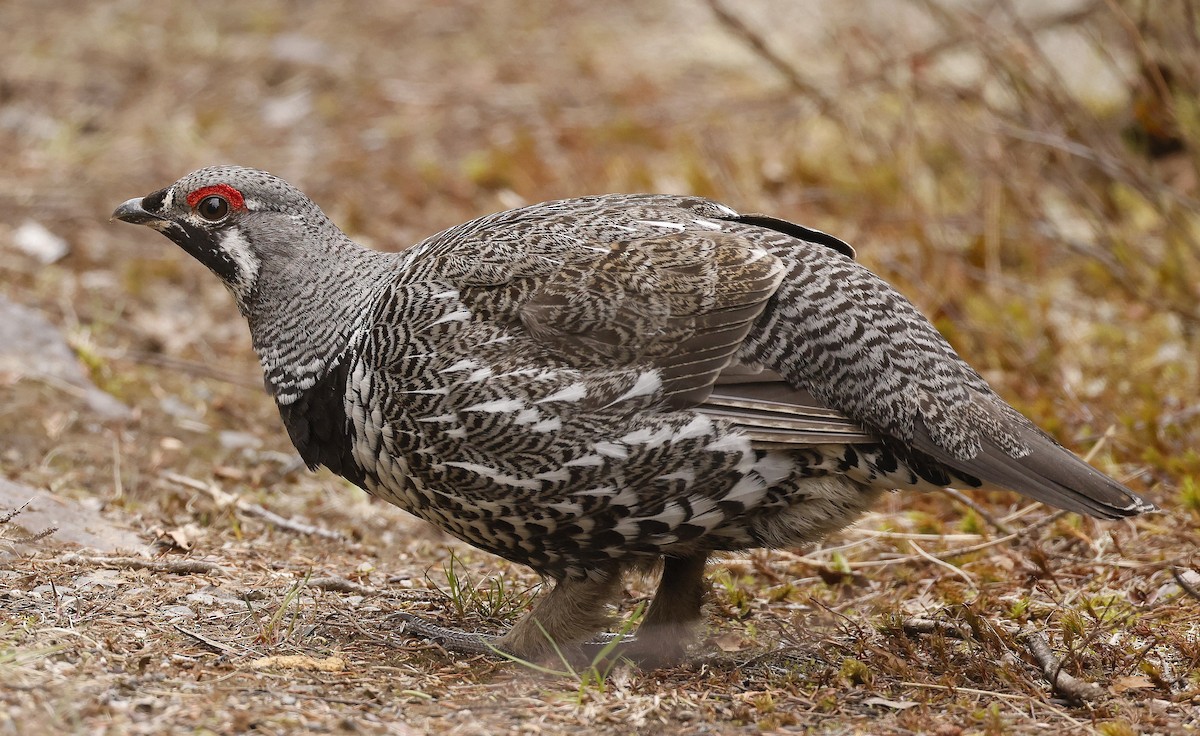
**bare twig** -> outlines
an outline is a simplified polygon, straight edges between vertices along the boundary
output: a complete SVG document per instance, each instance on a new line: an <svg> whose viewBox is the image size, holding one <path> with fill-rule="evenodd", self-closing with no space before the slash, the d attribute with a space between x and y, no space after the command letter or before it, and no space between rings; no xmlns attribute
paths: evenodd
<svg viewBox="0 0 1200 736"><path fill-rule="evenodd" d="M953 488L943 488L942 492L973 511L979 516L988 524L1004 534L1012 534L1013 530L1002 521L996 518L988 511L968 496Z"/></svg>
<svg viewBox="0 0 1200 736"><path fill-rule="evenodd" d="M1156 196L1165 197L1181 207L1192 212L1200 211L1200 201L1174 187L1148 177L1122 159L1075 140L1052 133L1028 129L1012 123L1000 123L993 128L995 133L1033 144L1049 148L1090 163L1108 176L1131 185L1152 199Z"/></svg>
<svg viewBox="0 0 1200 736"><path fill-rule="evenodd" d="M9 522L24 511L28 506L32 499L23 503L18 507L9 511L0 514L0 524L5 524Z"/></svg>
<svg viewBox="0 0 1200 736"><path fill-rule="evenodd" d="M885 79L897 69L909 69L917 62L928 64L944 54L955 52L965 47L971 47L979 44L979 34L977 30L956 29L952 35L947 28L947 35L923 48L885 59L875 67L875 72L850 79L843 87L853 89ZM1034 32L1050 30L1064 26L1072 26L1085 20L1099 9L1101 2L1091 2L1078 7L1036 18L1027 23L1027 27Z"/></svg>
<svg viewBox="0 0 1200 736"><path fill-rule="evenodd" d="M902 686L943 691L952 691L956 693L965 693L989 697L990 698L1016 700L1024 700L1027 696L995 691L964 687L944 685L911 681L902 681L897 684Z"/></svg>
<svg viewBox="0 0 1200 736"><path fill-rule="evenodd" d="M920 556L960 577L967 583L970 588L975 589L976 586L972 578L963 570L927 552L914 541L910 540L909 544Z"/></svg>
<svg viewBox="0 0 1200 736"><path fill-rule="evenodd" d="M149 560L140 558L92 556L70 553L58 558L59 562L67 564L84 564L121 569L143 569L174 574L198 574L221 575L225 574L225 570L215 563L192 559L162 560Z"/></svg>
<svg viewBox="0 0 1200 736"><path fill-rule="evenodd" d="M195 639L209 647L226 654L240 654L239 650L231 646L207 637L198 632L187 629L177 624L173 624L174 629L187 636Z"/></svg>
<svg viewBox="0 0 1200 736"><path fill-rule="evenodd" d="M741 40L758 56L771 66L798 92L814 101L822 113L832 115L836 109L833 100L829 97L793 65L787 62L770 48L764 37L731 12L718 0L705 0L720 23Z"/></svg>
<svg viewBox="0 0 1200 736"><path fill-rule="evenodd" d="M315 536L341 542L347 542L346 538L339 532L322 527L301 522L283 517L263 507L238 499L237 504L238 510L261 519L272 525L285 530L308 536Z"/></svg>
<svg viewBox="0 0 1200 736"><path fill-rule="evenodd" d="M113 499L118 499L123 498L124 494L122 475L120 437L118 433L114 431L112 434L112 453L113 461L112 465L113 487Z"/></svg>
<svg viewBox="0 0 1200 736"><path fill-rule="evenodd" d="M243 374L220 370L207 364L153 352L129 350L121 351L105 351L100 354L109 360L125 360L144 365L148 365L178 372L210 379L252 390L263 391L262 380L256 380Z"/></svg>
<svg viewBox="0 0 1200 736"><path fill-rule="evenodd" d="M374 588L356 583L343 578L330 576L326 577L311 578L308 582L308 587L316 588L333 592L346 593L366 596L375 595L379 592Z"/></svg>
<svg viewBox="0 0 1200 736"><path fill-rule="evenodd" d="M341 542L347 542L345 536L336 531L292 519L288 519L257 504L248 502L232 494L226 493L213 484L171 472L164 472L160 476L168 482L205 493L220 505L234 505L237 510L248 515L256 517L276 527L303 535L314 536Z"/></svg>
<svg viewBox="0 0 1200 736"><path fill-rule="evenodd" d="M871 560L847 563L850 569L887 566L923 560L938 562L1002 545L1029 535L1038 530L1055 522L1070 512L1060 510L1021 529L1007 533L1005 536L977 544L931 553L918 548L918 554L884 560ZM1115 433L1115 426L1110 426L1082 458L1090 463L1105 444ZM1001 520L991 521L999 528L1043 505L1038 501ZM824 563L805 554L797 559L808 564L823 565ZM960 569L953 568L957 573L965 575Z"/></svg>
<svg viewBox="0 0 1200 736"><path fill-rule="evenodd" d="M1043 507L1042 502L1033 502L1002 518L1001 521L1007 525L1012 522L1024 517L1036 510Z"/></svg>
<svg viewBox="0 0 1200 736"><path fill-rule="evenodd" d="M1084 702L1097 700L1104 696L1104 690L1098 685L1076 678L1063 670L1063 664L1052 651L1047 640L1042 633L1029 631L1021 636L1028 650L1040 667L1044 676L1057 692L1072 701Z"/></svg>
<svg viewBox="0 0 1200 736"><path fill-rule="evenodd" d="M1025 537L1065 516L1069 512L1059 511L1011 534L981 543L937 552L911 555L896 558L880 560L869 560L845 563L851 569L883 567L933 558L945 560L995 547ZM798 560L812 565L823 566L825 562L806 555L797 557Z"/></svg>

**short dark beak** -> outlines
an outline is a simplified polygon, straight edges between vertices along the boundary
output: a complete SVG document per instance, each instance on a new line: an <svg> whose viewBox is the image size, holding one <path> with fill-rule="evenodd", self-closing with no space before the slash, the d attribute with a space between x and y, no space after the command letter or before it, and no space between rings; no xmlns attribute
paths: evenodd
<svg viewBox="0 0 1200 736"><path fill-rule="evenodd" d="M118 220L134 224L147 224L156 221L165 219L149 212L142 206L143 198L134 198L124 202L114 210L110 220Z"/></svg>

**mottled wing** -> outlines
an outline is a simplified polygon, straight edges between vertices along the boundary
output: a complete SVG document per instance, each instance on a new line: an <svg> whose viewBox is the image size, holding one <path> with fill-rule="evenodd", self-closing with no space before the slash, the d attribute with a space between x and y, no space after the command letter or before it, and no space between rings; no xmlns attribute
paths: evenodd
<svg viewBox="0 0 1200 736"><path fill-rule="evenodd" d="M520 320L530 334L574 364L584 367L644 366L656 368L665 399L675 407L694 406L705 399L721 371L727 366L779 285L784 270L781 262L743 236L716 231L695 230L610 244L595 260L569 263L543 282L520 309Z"/></svg>
<svg viewBox="0 0 1200 736"><path fill-rule="evenodd" d="M873 431L951 469L1069 510L1104 517L1128 516L1155 508L1151 503L1094 469L1057 444L997 396L979 374L962 361L949 344L909 301L868 270L828 249L814 249L795 244L771 251L787 264L788 273L769 310L748 337L740 360L760 364L782 375L790 385L809 391L819 402Z"/></svg>

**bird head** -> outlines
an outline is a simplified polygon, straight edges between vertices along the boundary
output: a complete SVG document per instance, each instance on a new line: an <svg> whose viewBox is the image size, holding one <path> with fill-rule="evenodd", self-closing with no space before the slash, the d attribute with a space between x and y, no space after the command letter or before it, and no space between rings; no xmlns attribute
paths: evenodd
<svg viewBox="0 0 1200 736"><path fill-rule="evenodd" d="M316 206L302 193L280 178L259 170L232 166L220 166L201 169L188 174L169 186L142 197L126 200L112 214L113 219L147 226L159 231L203 264L223 281L244 309L256 287L264 260L276 255L289 256L289 251L312 235L312 229L323 225L332 226Z"/></svg>

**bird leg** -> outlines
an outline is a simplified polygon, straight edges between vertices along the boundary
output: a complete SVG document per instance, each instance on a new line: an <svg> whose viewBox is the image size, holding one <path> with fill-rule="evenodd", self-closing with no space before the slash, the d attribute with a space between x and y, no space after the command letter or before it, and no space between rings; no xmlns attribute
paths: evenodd
<svg viewBox="0 0 1200 736"><path fill-rule="evenodd" d="M395 614L405 623L405 631L437 642L450 650L470 654L502 652L529 661L544 661L556 652L571 659L597 657L607 649L606 659L628 658L645 667L667 666L682 660L700 622L702 605L707 588L704 573L708 555L703 553L687 557L665 559L661 579L655 596L634 637L602 634L592 639L586 639L611 623L607 605L615 596L621 578L619 574L608 575L602 580L562 580L503 636L464 632L439 626L408 613Z"/></svg>
<svg viewBox="0 0 1200 736"><path fill-rule="evenodd" d="M707 586L704 576L708 553L702 553L686 557L665 559L661 580L653 600L637 631L637 637L622 654L648 667L658 667L676 663L682 660L701 620L701 611Z"/></svg>
<svg viewBox="0 0 1200 736"><path fill-rule="evenodd" d="M566 579L558 582L552 590L538 602L532 611L517 622L501 640L501 649L524 659L532 660L551 653L557 647L569 647L581 643L589 636L605 628L612 619L607 606L616 595L621 579L620 573L615 573L598 580L589 579L579 580Z"/></svg>
<svg viewBox="0 0 1200 736"><path fill-rule="evenodd" d="M604 628L610 621L607 605L615 595L621 578L619 574L611 574L600 580L562 580L503 636L465 632L440 626L412 614L399 612L395 616L404 622L405 632L435 641L450 650L470 654L502 652L527 661L543 660L557 649L565 654L571 652L588 636Z"/></svg>
<svg viewBox="0 0 1200 736"><path fill-rule="evenodd" d="M634 636L603 634L580 645L581 651L594 657L604 654L607 659L631 659L646 669L674 665L682 660L702 618L701 611L707 586L704 576L707 552L687 557L665 557L660 583L654 597Z"/></svg>

